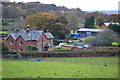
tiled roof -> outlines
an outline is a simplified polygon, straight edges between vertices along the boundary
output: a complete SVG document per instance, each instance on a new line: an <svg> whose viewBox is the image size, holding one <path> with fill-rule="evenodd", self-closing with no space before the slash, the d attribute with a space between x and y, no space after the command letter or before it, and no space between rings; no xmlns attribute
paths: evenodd
<svg viewBox="0 0 120 80"><path fill-rule="evenodd" d="M47 38L50 39L54 38L54 36L50 33L44 33Z"/></svg>
<svg viewBox="0 0 120 80"><path fill-rule="evenodd" d="M21 30L18 32L11 33L7 36L6 40L10 35L14 38L14 40L18 39L19 36L22 36L25 41L34 40L38 40L38 39L42 33L44 31L35 30L31 30L31 31L27 33L26 30Z"/></svg>
<svg viewBox="0 0 120 80"><path fill-rule="evenodd" d="M111 24L120 24L118 23L109 22L107 23L103 23L107 26L109 26Z"/></svg>

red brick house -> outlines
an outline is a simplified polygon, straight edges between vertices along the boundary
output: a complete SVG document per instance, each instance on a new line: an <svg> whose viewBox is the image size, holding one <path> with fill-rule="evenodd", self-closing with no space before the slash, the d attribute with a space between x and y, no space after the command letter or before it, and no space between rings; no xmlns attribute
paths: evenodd
<svg viewBox="0 0 120 80"><path fill-rule="evenodd" d="M43 31L35 30L26 30L28 31L24 30L18 30L13 33L11 33L5 38L7 39L5 39L8 45L10 50L22 51L26 51L26 47L30 45L36 46L40 51L46 44L50 46L51 48L53 46L53 42L54 36L50 33L44 33Z"/></svg>
<svg viewBox="0 0 120 80"><path fill-rule="evenodd" d="M102 24L100 28L103 29L107 29L107 27L104 23L103 26Z"/></svg>

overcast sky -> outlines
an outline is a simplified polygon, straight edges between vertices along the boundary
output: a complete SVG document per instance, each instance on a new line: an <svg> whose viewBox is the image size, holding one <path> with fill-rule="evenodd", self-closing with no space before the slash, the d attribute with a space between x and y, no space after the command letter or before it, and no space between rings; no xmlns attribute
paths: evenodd
<svg viewBox="0 0 120 80"><path fill-rule="evenodd" d="M13 2L14 1L19 2L23 1L24 2L34 2L38 1L45 4L54 4L58 6L64 6L70 8L80 8L82 10L118 10L118 3L120 0L9 0Z"/></svg>

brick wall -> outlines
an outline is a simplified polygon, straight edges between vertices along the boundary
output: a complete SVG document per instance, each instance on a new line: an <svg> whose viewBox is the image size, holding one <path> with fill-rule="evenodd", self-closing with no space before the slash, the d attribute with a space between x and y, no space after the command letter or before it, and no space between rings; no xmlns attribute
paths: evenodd
<svg viewBox="0 0 120 80"><path fill-rule="evenodd" d="M13 50L20 51L18 50L26 51L26 47L30 45L36 46L39 50L40 49L46 45L48 43L52 45L53 47L53 39L47 39L45 35L42 33L38 40L39 41L26 41L21 37L23 36L18 36L20 37L16 40L14 40L12 36L9 36L6 41L9 47L9 49L12 48ZM14 41L13 42L13 45L10 45L10 40ZM20 42L22 42L22 45L20 45Z"/></svg>

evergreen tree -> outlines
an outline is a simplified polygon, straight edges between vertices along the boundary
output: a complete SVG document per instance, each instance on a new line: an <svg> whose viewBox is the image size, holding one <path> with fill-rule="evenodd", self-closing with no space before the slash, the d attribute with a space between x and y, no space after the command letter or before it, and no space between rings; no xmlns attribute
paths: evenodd
<svg viewBox="0 0 120 80"><path fill-rule="evenodd" d="M94 17L92 16L88 18L86 16L85 21L85 27L88 28L92 28L90 27L94 25Z"/></svg>
<svg viewBox="0 0 120 80"><path fill-rule="evenodd" d="M108 27L111 29L119 34L120 34L120 25L118 24L112 24Z"/></svg>

